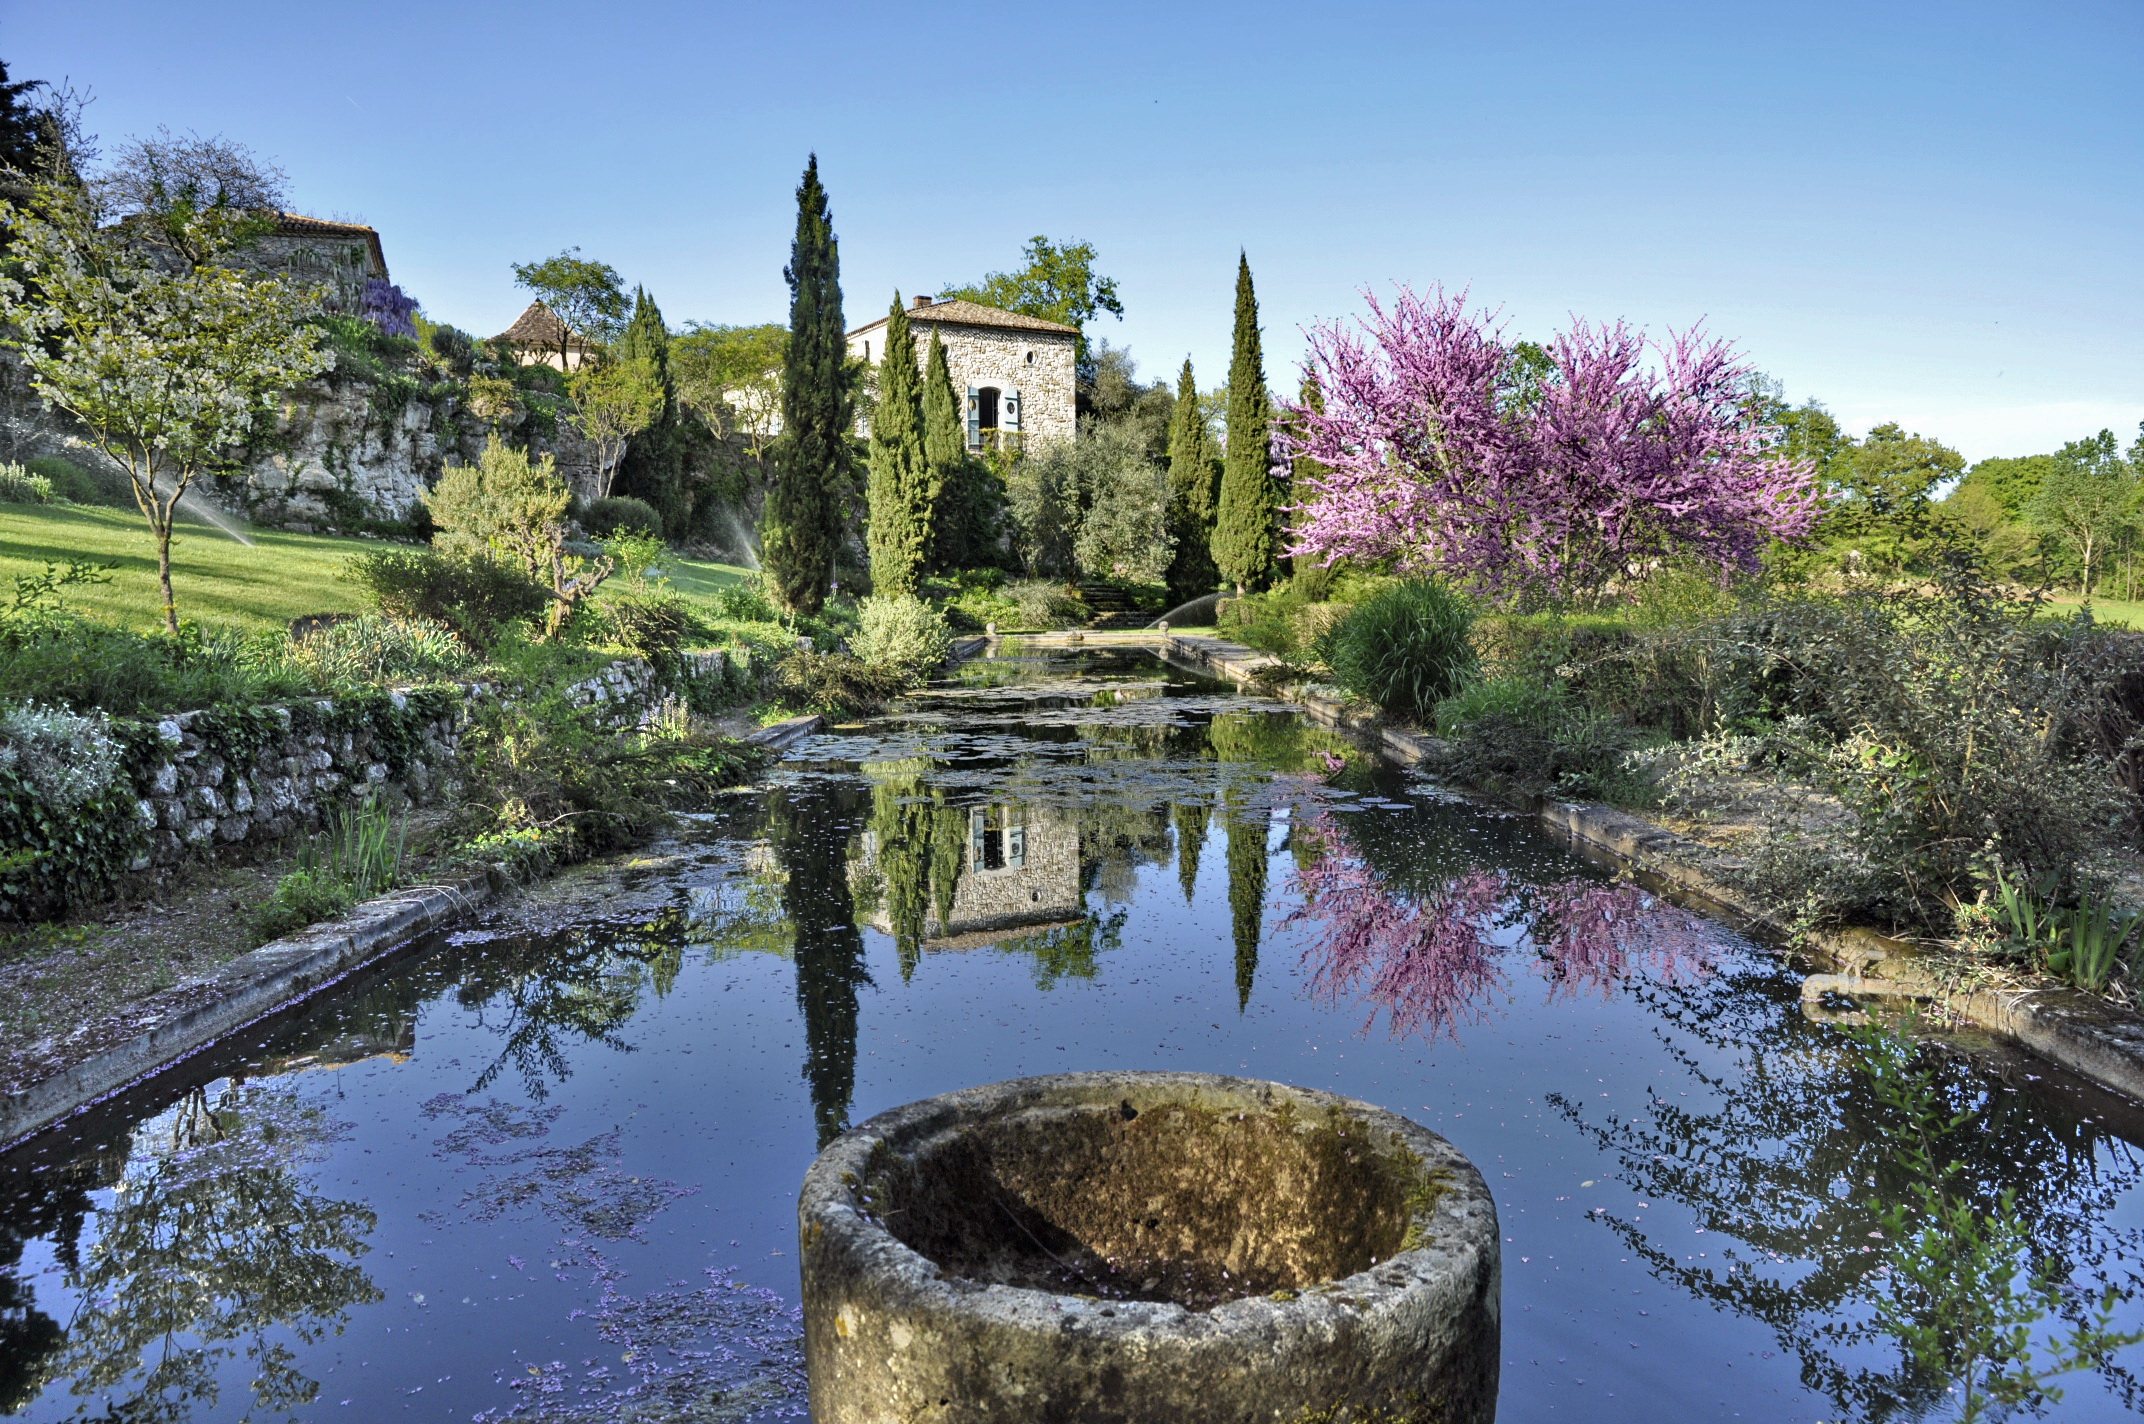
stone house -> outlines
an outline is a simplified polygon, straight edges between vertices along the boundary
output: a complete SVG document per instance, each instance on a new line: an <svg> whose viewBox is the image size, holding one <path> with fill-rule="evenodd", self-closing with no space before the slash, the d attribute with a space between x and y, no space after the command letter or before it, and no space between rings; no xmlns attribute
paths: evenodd
<svg viewBox="0 0 2144 1424"><path fill-rule="evenodd" d="M1076 431L1076 374L1077 328L960 299L937 300L921 295L907 314L915 335L919 365L927 360L931 332L936 331L944 346L956 395L964 391L968 447L973 451L1028 447L1072 439ZM884 358L886 317L846 333L850 356L874 365Z"/></svg>
<svg viewBox="0 0 2144 1424"><path fill-rule="evenodd" d="M541 300L532 302L507 330L492 340L509 344L521 365L539 364L569 372L578 369L598 348L595 344L568 330L562 320Z"/></svg>
<svg viewBox="0 0 2144 1424"><path fill-rule="evenodd" d="M925 949L974 949L1041 930L1076 925L1085 914L1084 871L1077 819L1060 811L1014 803L971 807L953 895L942 919L935 903L924 915ZM861 882L878 872L880 849L876 831L866 830L851 875ZM867 922L884 933L894 933L890 917L882 901L871 913Z"/></svg>
<svg viewBox="0 0 2144 1424"><path fill-rule="evenodd" d="M274 230L252 242L243 255L244 264L257 270L282 275L302 284L324 286L329 290L325 305L332 310L355 313L368 280L390 280L378 231L367 225L325 220L292 213L278 213Z"/></svg>

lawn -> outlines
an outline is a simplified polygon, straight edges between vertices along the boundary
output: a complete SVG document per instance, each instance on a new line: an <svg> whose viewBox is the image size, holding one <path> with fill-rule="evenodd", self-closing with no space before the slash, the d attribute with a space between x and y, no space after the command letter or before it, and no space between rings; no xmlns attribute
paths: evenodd
<svg viewBox="0 0 2144 1424"><path fill-rule="evenodd" d="M363 606L360 588L338 576L349 556L380 547L377 541L250 529L251 545L240 543L207 524L181 521L172 540L173 582L180 615L212 625L282 625L306 613L360 611ZM136 512L103 507L0 505L0 591L17 575L38 573L45 563L79 559L118 565L109 584L69 591L71 605L124 625L149 628L161 622L154 550L144 519ZM744 568L673 557L669 564L673 585L690 601L703 604L717 589L744 576Z"/></svg>
<svg viewBox="0 0 2144 1424"><path fill-rule="evenodd" d="M2098 623L2117 624L2134 628L2144 628L2144 601L2096 600L2090 605L2095 619ZM2078 606L2078 599L2057 597L2050 601L2057 611L2066 612Z"/></svg>

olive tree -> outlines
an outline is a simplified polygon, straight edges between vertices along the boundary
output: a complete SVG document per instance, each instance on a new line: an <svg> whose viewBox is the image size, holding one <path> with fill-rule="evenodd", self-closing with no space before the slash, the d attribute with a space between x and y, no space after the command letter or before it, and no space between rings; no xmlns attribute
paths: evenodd
<svg viewBox="0 0 2144 1424"><path fill-rule="evenodd" d="M77 419L92 445L125 471L156 545L165 626L175 637L179 633L169 556L177 506L199 475L228 467L283 391L330 368L334 357L309 319L319 311L320 291L218 265L215 260L245 238L247 216L214 204L172 216L187 250L203 261L174 264L112 230L99 230L80 196L61 188L40 188L33 209L0 201L0 225L7 232L6 267L0 274L0 338L20 354L40 398Z"/></svg>

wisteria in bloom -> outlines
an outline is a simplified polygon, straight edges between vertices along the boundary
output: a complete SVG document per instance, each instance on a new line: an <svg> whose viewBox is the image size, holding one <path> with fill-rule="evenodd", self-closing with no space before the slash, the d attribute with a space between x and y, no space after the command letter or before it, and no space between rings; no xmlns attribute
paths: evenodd
<svg viewBox="0 0 2144 1424"><path fill-rule="evenodd" d="M1303 900L1283 924L1309 926L1313 994L1333 1000L1358 998L1369 1006L1368 1025L1384 1014L1394 1035L1455 1036L1460 1022L1477 1020L1487 996L1507 983L1502 961L1510 930L1531 941L1552 991L1606 990L1639 967L1650 967L1667 977L1704 970L1711 961L1703 922L1627 883L1606 885L1580 879L1543 887L1522 887L1502 871L1480 870L1456 876L1430 896L1407 897L1390 893L1329 814L1319 813L1304 830L1319 848L1315 861L1293 874L1291 887Z"/></svg>
<svg viewBox="0 0 2144 1424"><path fill-rule="evenodd" d="M380 278L370 278L358 301L357 315L374 323L384 335L415 338L416 330L413 318L418 306L417 301L405 294L399 286Z"/></svg>
<svg viewBox="0 0 2144 1424"><path fill-rule="evenodd" d="M1311 329L1308 369L1322 393L1322 409L1291 405L1278 429L1291 457L1305 460L1291 551L1297 558L1395 560L1410 571L1443 573L1493 594L1542 602L1596 598L1607 584L1669 558L1697 562L1727 575L1752 571L1769 540L1806 534L1819 511L1813 465L1777 453L1780 430L1756 418L1749 397L1754 370L1726 343L1694 329L1657 341L1621 322L1599 327L1581 320L1546 347L1550 368L1535 381L1507 343L1495 313L1468 309L1466 295L1400 288L1389 309L1372 295L1358 331L1335 321Z"/></svg>

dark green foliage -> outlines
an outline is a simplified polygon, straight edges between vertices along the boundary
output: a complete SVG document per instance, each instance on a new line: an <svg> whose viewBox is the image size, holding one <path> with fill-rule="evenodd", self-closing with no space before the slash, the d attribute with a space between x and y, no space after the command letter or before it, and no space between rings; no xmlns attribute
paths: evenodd
<svg viewBox="0 0 2144 1424"><path fill-rule="evenodd" d="M389 548L363 554L350 560L346 575L364 590L378 612L399 617L424 617L444 624L474 648L489 648L505 630L535 618L550 602L550 594L521 571L486 557L458 557L429 549Z"/></svg>
<svg viewBox="0 0 2144 1424"><path fill-rule="evenodd" d="M658 536L682 537L690 521L692 494L688 464L692 440L682 412L670 366L670 337L657 304L643 289L636 289L633 311L615 352L621 360L643 359L649 362L663 391L662 409L650 425L631 438L613 483L613 494L640 499L660 515L661 526L651 531Z"/></svg>
<svg viewBox="0 0 2144 1424"><path fill-rule="evenodd" d="M774 692L781 705L798 712L815 712L838 718L868 715L881 711L888 701L911 688L913 679L901 668L871 665L847 653L800 650L784 658L775 671Z"/></svg>
<svg viewBox="0 0 2144 1424"><path fill-rule="evenodd" d="M1233 350L1230 372L1228 431L1212 546L1213 559L1223 577L1243 590L1260 584L1272 570L1275 553L1275 496L1271 478L1270 401L1266 386L1256 300L1246 255L1239 254Z"/></svg>
<svg viewBox="0 0 2144 1424"><path fill-rule="evenodd" d="M922 391L911 324L896 291L886 328L884 357L879 366L879 394L871 419L868 492L869 520L867 539L874 592L883 597L913 594L932 543L931 521L936 501L935 470L926 453Z"/></svg>
<svg viewBox="0 0 2144 1424"><path fill-rule="evenodd" d="M1187 905L1193 903L1200 862L1210 820L1210 807L1204 803L1172 804L1171 817L1175 832L1175 850L1180 885Z"/></svg>
<svg viewBox="0 0 2144 1424"><path fill-rule="evenodd" d="M62 457L42 456L25 461L25 467L30 474L50 480L54 497L71 503L131 509L136 507L131 482L124 473L110 468L92 469Z"/></svg>
<svg viewBox="0 0 2144 1424"><path fill-rule="evenodd" d="M1027 264L1016 272L990 272L978 283L941 287L940 299L959 298L1080 328L1077 362L1083 377L1092 370L1084 323L1105 310L1121 319L1124 313L1114 280L1093 272L1097 252L1092 243L1076 240L1054 243L1044 235L1033 236L1024 248Z"/></svg>
<svg viewBox="0 0 2144 1424"><path fill-rule="evenodd" d="M1209 593L1220 582L1211 547L1218 506L1220 469L1212 436L1199 401L1192 363L1187 356L1180 373L1169 431L1167 452L1170 478L1169 525L1176 542L1167 579L1172 600L1182 602Z"/></svg>
<svg viewBox="0 0 2144 1424"><path fill-rule="evenodd" d="M845 525L840 497L848 482L853 405L839 283L838 244L813 155L798 190L798 222L786 276L791 291L790 336L783 367L782 428L762 525L763 560L773 592L783 605L799 613L815 614L827 598Z"/></svg>
<svg viewBox="0 0 2144 1424"><path fill-rule="evenodd" d="M135 814L136 788L123 776L99 798L64 810L53 807L15 766L0 765L0 896L21 919L47 918L107 896L146 842L146 833ZM154 727L115 725L110 729L135 759L155 743Z"/></svg>
<svg viewBox="0 0 2144 1424"><path fill-rule="evenodd" d="M663 518L647 501L631 496L613 496L592 501L580 517L580 523L591 538L602 539L623 531L637 532L660 539L663 531Z"/></svg>
<svg viewBox="0 0 2144 1424"><path fill-rule="evenodd" d="M1549 794L1629 805L1643 804L1651 795L1643 778L1625 770L1626 757L1639 743L1636 733L1617 717L1590 709L1558 685L1523 677L1472 683L1436 706L1436 729L1448 744L1447 773L1467 783L1522 800Z"/></svg>
<svg viewBox="0 0 2144 1424"><path fill-rule="evenodd" d="M1319 656L1332 670L1334 681L1350 694L1397 716L1424 721L1438 703L1458 690L1475 666L1470 636L1474 616L1469 603L1440 583L1429 580L1410 580L1378 592L1357 607L1320 640Z"/></svg>

